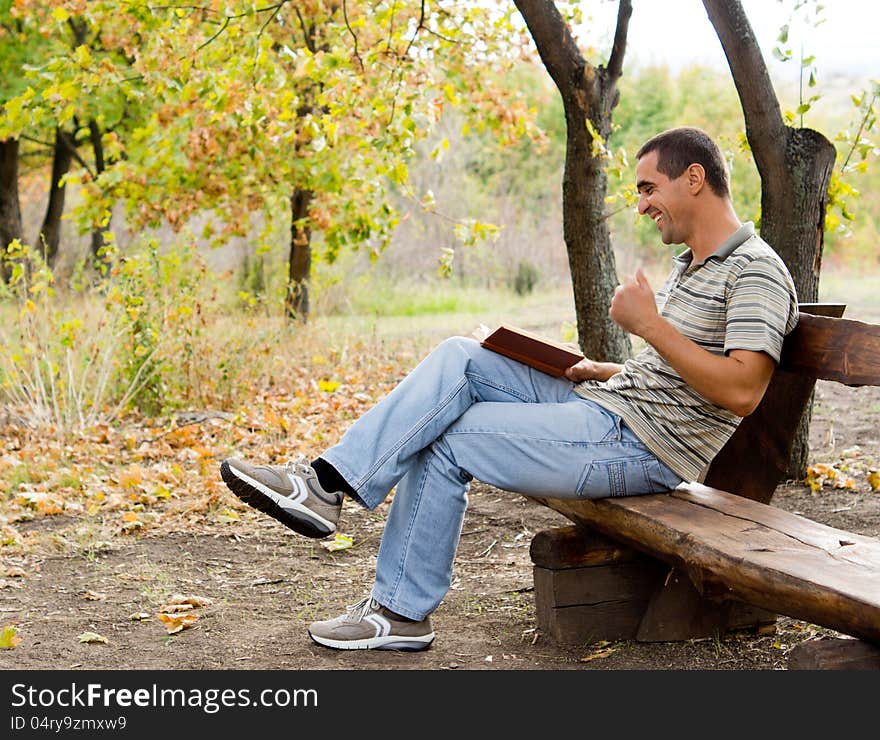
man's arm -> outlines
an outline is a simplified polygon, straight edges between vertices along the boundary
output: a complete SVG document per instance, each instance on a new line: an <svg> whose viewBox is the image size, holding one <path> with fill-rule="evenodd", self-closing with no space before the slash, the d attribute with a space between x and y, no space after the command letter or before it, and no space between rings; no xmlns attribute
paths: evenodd
<svg viewBox="0 0 880 740"><path fill-rule="evenodd" d="M775 369L775 360L763 352L746 350L733 350L727 355L717 355L707 351L677 331L657 310L653 292L642 271L638 270L634 279L628 279L616 289L610 311L611 318L627 331L643 338L672 366L691 387L708 400L742 417L753 412L762 398Z"/></svg>

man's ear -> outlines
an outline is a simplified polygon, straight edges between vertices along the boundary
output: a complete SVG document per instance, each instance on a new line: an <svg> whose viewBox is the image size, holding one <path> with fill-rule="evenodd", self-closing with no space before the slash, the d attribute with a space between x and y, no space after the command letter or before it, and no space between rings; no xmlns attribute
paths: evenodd
<svg viewBox="0 0 880 740"><path fill-rule="evenodd" d="M689 189L693 195L697 195L701 190L705 184L705 171L702 165L697 163L693 163L687 167L686 175Z"/></svg>

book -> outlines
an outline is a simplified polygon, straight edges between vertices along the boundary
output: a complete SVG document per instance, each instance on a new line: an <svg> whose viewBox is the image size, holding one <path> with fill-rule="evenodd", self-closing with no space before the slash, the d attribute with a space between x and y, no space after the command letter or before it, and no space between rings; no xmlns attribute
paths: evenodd
<svg viewBox="0 0 880 740"><path fill-rule="evenodd" d="M584 355L568 346L548 339L511 325L501 325L493 331L482 325L475 333L482 346L556 377L562 377L565 370L583 359Z"/></svg>

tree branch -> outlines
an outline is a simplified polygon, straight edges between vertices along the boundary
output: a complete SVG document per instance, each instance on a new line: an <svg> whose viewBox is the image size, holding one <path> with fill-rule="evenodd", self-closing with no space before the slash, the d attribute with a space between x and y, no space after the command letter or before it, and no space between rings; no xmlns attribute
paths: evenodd
<svg viewBox="0 0 880 740"><path fill-rule="evenodd" d="M623 61L627 43L628 25L632 12L632 5L631 0L620 0L618 10L617 23L612 50L607 67L608 81L612 85L620 78L622 71Z"/></svg>
<svg viewBox="0 0 880 740"><path fill-rule="evenodd" d="M305 20L300 12L299 8L294 8L303 33L304 41L307 49L314 55L317 51L314 41L314 36L308 29Z"/></svg>
<svg viewBox="0 0 880 740"><path fill-rule="evenodd" d="M571 34L570 30L552 0L514 0L514 4L520 12L532 36L545 67L565 100L574 92L575 82L572 78L572 70L583 70L586 63Z"/></svg>
<svg viewBox="0 0 880 740"><path fill-rule="evenodd" d="M355 57L358 61L362 73L365 69L363 61L359 53L357 36L351 26L349 21L347 9L347 4L346 0L343 0L342 4L343 16L346 27L352 38L354 46L353 51Z"/></svg>
<svg viewBox="0 0 880 740"><path fill-rule="evenodd" d="M744 116L747 136L758 168L762 175L780 172L783 167L784 148L778 144L786 138L786 129L774 89L756 37L739 0L703 0L704 6L724 50L740 100Z"/></svg>
<svg viewBox="0 0 880 740"><path fill-rule="evenodd" d="M80 164L86 171L93 180L97 176L92 171L88 164L84 161L77 150L77 146L75 141L68 132L59 129L58 134L58 138L70 154L72 158Z"/></svg>

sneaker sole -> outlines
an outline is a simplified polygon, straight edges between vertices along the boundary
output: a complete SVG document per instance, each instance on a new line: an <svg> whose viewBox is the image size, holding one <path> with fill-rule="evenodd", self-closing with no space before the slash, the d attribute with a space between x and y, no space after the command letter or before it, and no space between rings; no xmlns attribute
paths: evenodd
<svg viewBox="0 0 880 740"><path fill-rule="evenodd" d="M381 637L376 637L359 640L335 640L317 636L309 632L309 636L316 643L328 647L341 650L364 650L368 649L383 650L392 650L406 652L415 652L427 649L435 638L435 633L417 637L404 637L392 635Z"/></svg>
<svg viewBox="0 0 880 740"><path fill-rule="evenodd" d="M290 501L297 511L290 511L282 507L268 495L257 488L258 482L233 469L225 460L221 465L221 476L228 488L241 500L248 505L275 519L285 526L302 535L311 538L323 538L333 533L335 529L315 520L313 515L307 508Z"/></svg>

